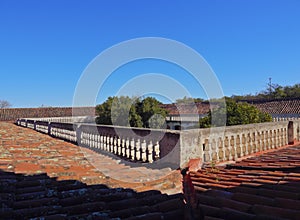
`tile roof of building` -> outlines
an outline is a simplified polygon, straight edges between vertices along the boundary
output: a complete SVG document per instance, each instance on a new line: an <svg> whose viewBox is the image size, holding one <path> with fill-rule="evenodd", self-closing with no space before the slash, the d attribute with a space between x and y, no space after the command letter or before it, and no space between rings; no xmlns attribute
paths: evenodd
<svg viewBox="0 0 300 220"><path fill-rule="evenodd" d="M121 188L109 188L105 185L100 184L87 186L89 185L76 180L69 180L57 181L56 178L50 178L45 174L30 175L18 174L11 172L6 172L0 171L0 190L1 200L0 219L28 219L32 218L37 219L155 219L173 219L179 216L182 218L183 214L183 201L180 194L168 195L162 193L154 190L142 192L137 192L131 189Z"/></svg>
<svg viewBox="0 0 300 220"><path fill-rule="evenodd" d="M77 146L48 136L29 129L18 127L10 123L0 122L0 219L82 219L163 219L174 219L174 216L183 216L183 200L181 194L168 195L164 193L180 192L181 186L179 170L160 179L147 182L129 182L117 180L100 172L86 159L85 148L81 149ZM132 168L133 172L125 171L123 164L119 164L111 159L107 159L106 169L118 170L128 175L140 175ZM143 172L150 172L148 169Z"/></svg>
<svg viewBox="0 0 300 220"><path fill-rule="evenodd" d="M271 114L300 114L300 99L295 99L293 100L269 101L252 103L257 107L257 108L264 112ZM208 113L210 109L210 105L212 105L212 108L216 108L218 106L216 103L202 102L203 103L187 104L164 104L163 107L168 110L170 115L178 115L179 113L184 114L206 114Z"/></svg>
<svg viewBox="0 0 300 220"><path fill-rule="evenodd" d="M183 219L187 212L187 206L183 202L183 194L168 195L152 189L166 189L182 178L177 175L148 183L126 183L109 178L93 168L84 157L78 147L69 143L54 139L29 129L21 128L8 123L0 123L0 199L0 219L132 219ZM198 207L195 211L206 220L235 219L255 219L259 220L268 219L300 219L300 145L295 145L241 160L235 164L219 167L209 167L190 173L193 185L197 193Z"/></svg>
<svg viewBox="0 0 300 220"><path fill-rule="evenodd" d="M287 100L275 101L256 103L254 104L257 108L264 112L266 112L270 114L300 114L300 99L295 99L293 100Z"/></svg>
<svg viewBox="0 0 300 220"><path fill-rule="evenodd" d="M199 114L201 115L206 114L208 113L210 109L210 104L212 108L216 107L218 105L207 103L209 102L200 102L202 103L197 102L199 103L185 104L164 104L163 107L167 110L168 110L170 115L178 115L179 113L182 114Z"/></svg>
<svg viewBox="0 0 300 220"><path fill-rule="evenodd" d="M223 167L217 167L205 168L196 172L191 172L191 178L196 191L199 204L198 209L202 211L207 218L214 219L295 219L300 219L300 146L293 146L276 151L271 152L243 160L234 164Z"/></svg>

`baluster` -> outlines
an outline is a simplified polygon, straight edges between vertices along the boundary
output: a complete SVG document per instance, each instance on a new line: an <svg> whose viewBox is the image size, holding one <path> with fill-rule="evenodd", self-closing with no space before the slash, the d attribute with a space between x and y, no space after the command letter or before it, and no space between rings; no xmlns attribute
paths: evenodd
<svg viewBox="0 0 300 220"><path fill-rule="evenodd" d="M100 136L100 149L103 150L104 150L104 138L102 134Z"/></svg>
<svg viewBox="0 0 300 220"><path fill-rule="evenodd" d="M107 146L107 141L106 143L107 139L107 137L104 133L103 140L103 149L106 151L108 151Z"/></svg>
<svg viewBox="0 0 300 220"><path fill-rule="evenodd" d="M120 154L124 157L126 157L126 142L125 138L122 138L121 140L121 144L122 154Z"/></svg>
<svg viewBox="0 0 300 220"><path fill-rule="evenodd" d="M100 134L98 134L97 137L97 149L100 149L100 143L101 145L100 140Z"/></svg>
<svg viewBox="0 0 300 220"><path fill-rule="evenodd" d="M135 160L135 141L133 137L130 142L131 155L131 159L134 160Z"/></svg>
<svg viewBox="0 0 300 220"><path fill-rule="evenodd" d="M147 147L146 142L147 141L143 140L141 146L141 150L142 154L141 155L142 157L142 161L145 162L147 161L147 156L146 151Z"/></svg>
<svg viewBox="0 0 300 220"><path fill-rule="evenodd" d="M240 157L243 157L244 155L242 144L242 135L238 135L237 138L238 139L235 141L239 141L239 145L237 146L240 150Z"/></svg>
<svg viewBox="0 0 300 220"><path fill-rule="evenodd" d="M113 146L114 148L113 143L113 136L110 136L109 141L109 150L112 154L114 150Z"/></svg>
<svg viewBox="0 0 300 220"><path fill-rule="evenodd" d="M117 151L117 155L122 155L122 150L121 141L120 137L117 137L117 149L118 147Z"/></svg>
<svg viewBox="0 0 300 220"><path fill-rule="evenodd" d="M151 139L149 142L147 151L148 155L148 161L149 163L153 163L153 145Z"/></svg>
<svg viewBox="0 0 300 220"><path fill-rule="evenodd" d="M154 146L154 159L157 160L160 158L160 148L159 143L157 140Z"/></svg>
<svg viewBox="0 0 300 220"><path fill-rule="evenodd" d="M237 137L232 136L233 141L232 139L233 143L232 149L233 151L233 159L236 160L237 160L238 156L237 151L237 142L236 144L237 140Z"/></svg>
<svg viewBox="0 0 300 220"><path fill-rule="evenodd" d="M113 143L114 151L113 149L114 154L116 154L117 156L118 152L117 139L116 135L114 138L113 136Z"/></svg>
<svg viewBox="0 0 300 220"><path fill-rule="evenodd" d="M126 145L126 157L129 158L130 158L130 143L129 138L126 138L126 143L125 141Z"/></svg>
<svg viewBox="0 0 300 220"><path fill-rule="evenodd" d="M140 139L137 139L136 144L136 159L138 162L141 158L141 146Z"/></svg>
<svg viewBox="0 0 300 220"><path fill-rule="evenodd" d="M269 137L270 135L270 149L273 149L274 147L273 135L273 131L271 130L269 131L270 133Z"/></svg>

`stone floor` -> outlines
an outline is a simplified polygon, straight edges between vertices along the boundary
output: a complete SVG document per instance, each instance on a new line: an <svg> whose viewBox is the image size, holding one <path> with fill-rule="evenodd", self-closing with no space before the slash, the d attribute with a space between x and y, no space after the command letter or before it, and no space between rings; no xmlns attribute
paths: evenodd
<svg viewBox="0 0 300 220"><path fill-rule="evenodd" d="M123 187L133 189L137 191L153 190L159 190L164 193L172 194L181 192L181 179L179 171L172 171L168 168L156 170L150 169L143 166L137 167L133 167L123 163L119 160L111 158L110 156L98 154L92 151L61 140L56 139L27 128L23 128L7 122L0 122L0 170L23 174L40 174L45 173L50 177L57 177L58 180L78 180L87 184L104 184L110 187Z"/></svg>

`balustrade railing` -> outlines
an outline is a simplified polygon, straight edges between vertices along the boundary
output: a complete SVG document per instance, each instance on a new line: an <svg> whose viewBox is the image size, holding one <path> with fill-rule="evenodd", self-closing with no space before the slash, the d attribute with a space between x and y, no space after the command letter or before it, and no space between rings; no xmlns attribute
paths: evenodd
<svg viewBox="0 0 300 220"><path fill-rule="evenodd" d="M259 152L268 150L275 149L288 144L288 130L286 122L268 123L254 124L239 126L229 126L224 129L226 130L218 134L218 130L200 129L201 131L199 135L203 144L203 158L204 162L211 162L209 161L219 162L230 161Z"/></svg>
<svg viewBox="0 0 300 220"><path fill-rule="evenodd" d="M108 152L131 161L152 163L168 154L176 145L179 138L179 132L162 130L155 130L135 128L119 127L89 124L52 122L51 120L42 118L44 120L22 119L17 119L16 124L21 126L30 128L57 138L76 143L81 146L87 147L95 150L99 150ZM174 139L176 142L170 142L169 139Z"/></svg>
<svg viewBox="0 0 300 220"><path fill-rule="evenodd" d="M300 142L300 120L293 121L292 131L288 130L288 121L233 126L229 126L223 129L216 128L206 129L195 129L178 131L151 129L134 128L77 123L70 123L52 122L48 120L30 119L17 119L16 124L21 126L30 128L50 135L54 137L76 143L81 146L87 147L97 151L101 151L108 152L131 161L152 163L165 157L177 147L178 152L170 160L182 166L191 159L199 158L205 163L230 161L259 152L278 148L288 144L291 131L293 139Z"/></svg>

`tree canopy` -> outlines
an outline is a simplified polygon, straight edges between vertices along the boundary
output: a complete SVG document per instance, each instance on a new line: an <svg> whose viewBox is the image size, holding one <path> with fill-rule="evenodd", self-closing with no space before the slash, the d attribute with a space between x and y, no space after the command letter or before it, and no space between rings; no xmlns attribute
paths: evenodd
<svg viewBox="0 0 300 220"><path fill-rule="evenodd" d="M11 107L11 105L8 101L4 100L0 100L0 108L7 108Z"/></svg>
<svg viewBox="0 0 300 220"><path fill-rule="evenodd" d="M226 115L226 126L235 125L248 124L255 123L268 122L272 121L272 117L269 114L261 112L259 109L252 105L244 102L238 103L234 100L229 98L226 98L226 106L221 105L217 108L212 111L209 111L208 115L205 117L200 119L199 121L200 127L204 128L209 127L211 126L212 116L213 114L215 121L214 120L215 125L213 126L222 126L225 125L221 123L223 123L222 118Z"/></svg>
<svg viewBox="0 0 300 220"><path fill-rule="evenodd" d="M205 100L201 98L195 98L184 96L183 98L179 99L176 100L176 103L181 104L189 104L193 103L202 102Z"/></svg>
<svg viewBox="0 0 300 220"><path fill-rule="evenodd" d="M240 100L247 101L259 101L276 100L289 99L293 99L300 98L300 84L296 84L292 86L283 86L276 84L268 84L268 87L264 90L255 95L250 94L242 96L236 95L232 95L234 96L230 97L237 101L242 101Z"/></svg>
<svg viewBox="0 0 300 220"><path fill-rule="evenodd" d="M165 128L165 118L167 115L167 111L161 107L161 103L154 98L148 97L142 100L135 98L131 98L127 96L121 96L119 97L109 97L105 102L101 104L96 106L96 112L98 116L96 119L96 123L100 124L126 126L136 127L155 128Z"/></svg>

